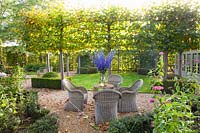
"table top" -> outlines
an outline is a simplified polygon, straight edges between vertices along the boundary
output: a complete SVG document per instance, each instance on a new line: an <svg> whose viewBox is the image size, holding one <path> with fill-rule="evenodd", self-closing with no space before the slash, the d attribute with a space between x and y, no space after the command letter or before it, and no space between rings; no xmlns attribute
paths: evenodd
<svg viewBox="0 0 200 133"><path fill-rule="evenodd" d="M100 84L94 85L94 90L103 89L113 89L114 87L114 85L107 83L103 84Z"/></svg>

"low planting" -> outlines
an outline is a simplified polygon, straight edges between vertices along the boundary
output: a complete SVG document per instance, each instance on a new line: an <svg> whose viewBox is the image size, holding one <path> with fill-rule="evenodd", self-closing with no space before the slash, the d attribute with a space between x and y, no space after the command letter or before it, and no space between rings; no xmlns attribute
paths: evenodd
<svg viewBox="0 0 200 133"><path fill-rule="evenodd" d="M127 116L118 120L114 120L110 122L109 133L152 133L153 131L152 123L153 121L153 115L149 113L150 114L138 114L134 116Z"/></svg>
<svg viewBox="0 0 200 133"><path fill-rule="evenodd" d="M41 109L38 103L38 96L37 92L31 91L28 92L26 92L25 95L25 102L24 113L26 114L23 114L27 117L31 117L33 119L37 119L46 115L49 113L49 110L42 108Z"/></svg>
<svg viewBox="0 0 200 133"><path fill-rule="evenodd" d="M170 82L166 81L163 81L164 77L163 69L163 59L161 54L157 67L155 71L151 71L152 83L152 89L155 94L153 98L149 101L154 103L155 107L154 112L154 127L153 132L158 133L169 132L169 133L173 132L180 133L194 133L198 132L199 128L199 117L200 117L198 113L199 103L199 98L200 97L195 94L196 89L200 89L200 85L198 84L198 80L196 80L195 75L185 78L178 78L180 79L175 78L174 81L172 79ZM166 89L171 89L170 91ZM165 92L169 93L171 94L165 94L167 93Z"/></svg>
<svg viewBox="0 0 200 133"><path fill-rule="evenodd" d="M17 128L20 123L20 117L19 113L23 112L24 101L23 92L23 91L20 85L21 85L22 81L22 76L23 74L21 70L22 70L21 68L17 67L12 70L13 74L9 77L4 78L0 78L0 132L11 132L15 129Z"/></svg>
<svg viewBox="0 0 200 133"><path fill-rule="evenodd" d="M32 124L28 127L28 132L35 133L57 133L58 131L58 118L57 116L53 116L47 115L37 120Z"/></svg>
<svg viewBox="0 0 200 133"><path fill-rule="evenodd" d="M13 73L10 77L0 78L0 132L31 132L36 132L37 128L36 130L33 125L39 125L36 123L37 124L33 124L41 119L42 119L43 123L42 128L44 130L39 129L43 132L43 131L52 132L52 131L56 133L57 131L57 122L55 123L54 121L58 121L53 116L47 115L49 114L49 110L44 109L40 108L39 104L37 102L37 97L38 97L36 92L29 91L25 91L21 86L22 81L23 77L22 69L18 67L17 67L12 70ZM50 129L48 128L51 127Z"/></svg>
<svg viewBox="0 0 200 133"><path fill-rule="evenodd" d="M33 78L31 79L32 83L32 87L35 88L42 88L57 89L61 89L61 80L59 79L45 78Z"/></svg>

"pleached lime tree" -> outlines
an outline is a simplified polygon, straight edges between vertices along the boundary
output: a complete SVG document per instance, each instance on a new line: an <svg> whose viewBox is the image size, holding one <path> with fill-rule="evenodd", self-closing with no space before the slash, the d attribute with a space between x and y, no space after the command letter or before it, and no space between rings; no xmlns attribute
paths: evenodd
<svg viewBox="0 0 200 133"><path fill-rule="evenodd" d="M168 54L171 53L175 52L179 52L179 56L185 50L194 49L198 48L199 44L199 29L198 31L199 25L199 11L198 13L199 6L198 2L195 0L188 1L186 2L177 0L175 1L166 1L161 5L152 6L150 9L148 9L145 15L145 19L143 20L147 23L143 26L142 37L143 35L143 41L147 43L155 44L156 46L159 50L164 52L164 80L168 79L167 78L168 60ZM181 70L181 66L179 66L179 70ZM181 65L181 60L179 60L179 61ZM182 74L179 71L180 75Z"/></svg>
<svg viewBox="0 0 200 133"><path fill-rule="evenodd" d="M125 40L126 27L128 23L126 22L131 19L130 18L131 14L129 10L123 8L115 7L111 7L103 9L95 10L94 10L90 12L90 16L88 25L90 25L89 30L91 35L89 36L90 40L90 45L91 45L96 49L101 50L99 49L104 49L106 53L108 53L113 49L124 49L126 41ZM108 70L109 74L111 74L111 69Z"/></svg>
<svg viewBox="0 0 200 133"><path fill-rule="evenodd" d="M70 10L66 10L63 4L64 3L57 3L52 3L45 9L34 9L34 8L30 11L25 11L21 13L23 19L22 24L24 28L22 29L23 33L23 37L22 39L24 43L24 44L27 48L27 50L36 52L38 51L43 52L47 52L60 53L60 65L61 79L64 79L63 53L63 52L67 52L68 54L73 51L77 51L77 47L81 49L83 43L80 38L77 38L80 36L76 36L78 31L77 29L78 29L75 25L79 22L75 13L77 12Z"/></svg>

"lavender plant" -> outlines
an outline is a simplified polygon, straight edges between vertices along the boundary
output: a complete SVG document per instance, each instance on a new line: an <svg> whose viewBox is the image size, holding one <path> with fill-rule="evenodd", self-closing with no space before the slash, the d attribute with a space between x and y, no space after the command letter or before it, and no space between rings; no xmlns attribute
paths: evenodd
<svg viewBox="0 0 200 133"><path fill-rule="evenodd" d="M101 51L96 54L95 53L94 64L96 65L97 69L100 73L105 73L108 68L110 67L111 63L116 51L115 50L110 52L109 53L106 58L103 51Z"/></svg>

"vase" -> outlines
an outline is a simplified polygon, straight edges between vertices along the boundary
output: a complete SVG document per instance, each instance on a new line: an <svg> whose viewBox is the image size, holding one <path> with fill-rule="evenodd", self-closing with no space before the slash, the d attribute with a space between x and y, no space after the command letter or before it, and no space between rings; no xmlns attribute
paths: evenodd
<svg viewBox="0 0 200 133"><path fill-rule="evenodd" d="M105 85L106 79L106 74L104 73L100 73L100 85L103 86Z"/></svg>

